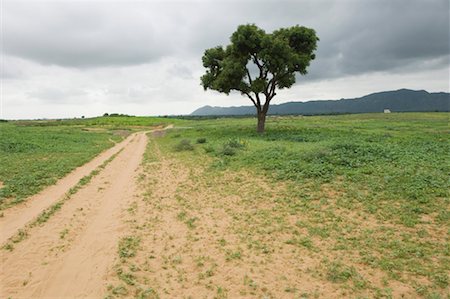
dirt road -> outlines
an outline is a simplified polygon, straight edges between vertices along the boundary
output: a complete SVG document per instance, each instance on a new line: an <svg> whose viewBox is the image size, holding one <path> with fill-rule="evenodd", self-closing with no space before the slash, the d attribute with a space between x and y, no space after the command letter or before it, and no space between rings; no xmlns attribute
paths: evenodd
<svg viewBox="0 0 450 299"><path fill-rule="evenodd" d="M30 229L28 237L15 245L12 252L1 250L0 298L102 298L106 288L104 278L114 258L123 223L120 219L124 209L136 194L136 178L147 142L146 133L136 133L59 182L33 198L27 204L8 211L0 223L2 230L2 243L20 228L39 214L42 210L50 205L69 190L80 178L89 173L110 156L123 149L91 182L75 194L44 224Z"/></svg>
<svg viewBox="0 0 450 299"><path fill-rule="evenodd" d="M28 223L34 219L45 209L49 207L58 200L63 197L66 192L77 184L79 180L88 175L105 161L112 156L127 146L134 137L133 134L120 143L102 153L89 162L71 172L69 175L59 180L56 184L45 189L41 192L31 197L26 201L3 212L4 216L0 220L0 244L2 244L16 233L18 229L22 228Z"/></svg>

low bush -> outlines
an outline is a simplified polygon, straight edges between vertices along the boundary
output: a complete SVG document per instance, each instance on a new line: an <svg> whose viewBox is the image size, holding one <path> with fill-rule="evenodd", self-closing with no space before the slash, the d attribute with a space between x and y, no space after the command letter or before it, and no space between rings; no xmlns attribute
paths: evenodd
<svg viewBox="0 0 450 299"><path fill-rule="evenodd" d="M228 146L228 147L237 149L241 148L245 148L247 146L247 142L239 138L230 138L224 145L224 147Z"/></svg>
<svg viewBox="0 0 450 299"><path fill-rule="evenodd" d="M227 144L224 144L224 145L220 153L221 154L227 156L234 156L236 153L236 149L233 147Z"/></svg>
<svg viewBox="0 0 450 299"><path fill-rule="evenodd" d="M215 150L213 146L205 146L204 149L205 153L214 153L215 151Z"/></svg>
<svg viewBox="0 0 450 299"><path fill-rule="evenodd" d="M190 151L194 150L194 148L190 141L191 140L183 139L180 142L175 145L175 150L178 151Z"/></svg>

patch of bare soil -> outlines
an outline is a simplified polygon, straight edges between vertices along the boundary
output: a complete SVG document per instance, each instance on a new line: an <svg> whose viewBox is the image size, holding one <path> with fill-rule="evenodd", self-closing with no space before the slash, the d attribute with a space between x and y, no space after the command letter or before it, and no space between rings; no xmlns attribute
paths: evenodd
<svg viewBox="0 0 450 299"><path fill-rule="evenodd" d="M165 136L166 132L166 130L174 128L173 127L173 125L167 125L169 126L162 128L164 127L155 128L157 129L152 130L152 136L155 137L161 137Z"/></svg>
<svg viewBox="0 0 450 299"><path fill-rule="evenodd" d="M131 131L129 130L114 130L113 133L115 135L123 137L128 137L131 133Z"/></svg>
<svg viewBox="0 0 450 299"><path fill-rule="evenodd" d="M124 150L83 188L64 204L60 210L41 226L33 228L26 239L16 244L13 251L1 250L0 298L103 298L106 288L105 277L114 260L119 236L124 227L121 219L122 207L130 204L136 198L136 177L146 145L147 139L145 133L136 133L119 146ZM38 206L37 200L32 200L27 208L22 207L22 211L31 217L34 210L38 210L46 205ZM59 189L67 189L68 184L60 185L53 191L57 199ZM75 182L77 177L71 177L70 182ZM11 213L4 217L10 221ZM97 163L91 163L92 167Z"/></svg>

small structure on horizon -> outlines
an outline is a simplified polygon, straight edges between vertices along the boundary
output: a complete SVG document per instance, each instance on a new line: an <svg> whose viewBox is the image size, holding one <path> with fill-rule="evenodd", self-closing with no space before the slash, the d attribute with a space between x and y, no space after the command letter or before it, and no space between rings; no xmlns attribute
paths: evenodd
<svg viewBox="0 0 450 299"><path fill-rule="evenodd" d="M390 109L384 109L384 113L391 113Z"/></svg>

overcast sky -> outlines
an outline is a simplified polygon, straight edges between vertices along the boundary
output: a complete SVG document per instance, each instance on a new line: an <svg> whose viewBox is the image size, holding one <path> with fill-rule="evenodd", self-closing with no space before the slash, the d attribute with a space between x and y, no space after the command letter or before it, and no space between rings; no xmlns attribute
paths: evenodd
<svg viewBox="0 0 450 299"><path fill-rule="evenodd" d="M249 100L236 93L228 96L212 91L205 92L201 86L199 78L203 73L201 58L205 49L228 43L230 36L239 24L254 23L268 32L279 28L298 24L315 29L320 39L316 60L312 61L308 75L299 77L295 86L277 94L272 103L318 99L333 99L357 97L373 92L403 88L422 89L432 92L449 90L449 0L387 0L235 1L33 1L2 0L2 40L2 118L10 119L37 118L86 117L116 112L137 115L187 114L204 105L219 106L250 105Z"/></svg>

